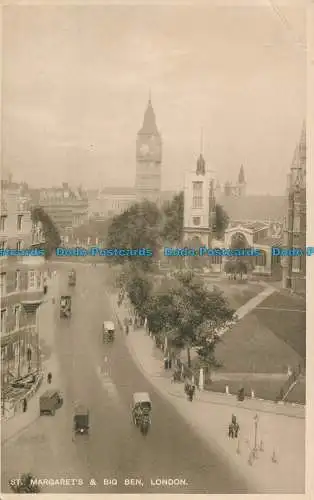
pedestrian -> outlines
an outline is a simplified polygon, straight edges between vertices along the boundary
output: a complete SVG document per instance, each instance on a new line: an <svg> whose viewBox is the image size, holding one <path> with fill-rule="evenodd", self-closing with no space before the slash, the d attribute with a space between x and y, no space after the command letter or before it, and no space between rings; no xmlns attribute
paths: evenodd
<svg viewBox="0 0 314 500"><path fill-rule="evenodd" d="M26 412L27 410L27 400L25 397L23 400L23 412Z"/></svg>

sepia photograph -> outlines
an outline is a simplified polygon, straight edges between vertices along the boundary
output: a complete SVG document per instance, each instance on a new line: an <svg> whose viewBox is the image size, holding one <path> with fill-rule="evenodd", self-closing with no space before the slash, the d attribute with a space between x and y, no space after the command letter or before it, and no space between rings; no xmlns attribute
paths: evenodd
<svg viewBox="0 0 314 500"><path fill-rule="evenodd" d="M314 250L306 240L307 88L306 0L234 2L99 3L9 4L2 7L0 296L1 304L1 493L7 494L305 494L306 446L306 266Z"/></svg>

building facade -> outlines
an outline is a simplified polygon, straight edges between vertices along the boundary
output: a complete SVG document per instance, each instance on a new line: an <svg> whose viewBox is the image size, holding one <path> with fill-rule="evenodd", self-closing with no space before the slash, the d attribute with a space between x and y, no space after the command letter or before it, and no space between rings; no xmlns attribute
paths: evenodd
<svg viewBox="0 0 314 500"><path fill-rule="evenodd" d="M98 192L97 196L89 202L89 216L94 218L107 219L111 217L119 214L127 210L130 206L136 202L136 193L134 188L123 188L107 187Z"/></svg>
<svg viewBox="0 0 314 500"><path fill-rule="evenodd" d="M1 369L2 395L8 389L15 380L39 369L40 360L39 355L39 342L37 324L37 310L43 299L44 291L44 257L24 257L6 256L0 255L0 262L1 272L0 276L1 298ZM1 249L13 249L34 248L42 246L44 239L42 229L32 223L29 202L28 198L24 196L18 184L2 183L1 190L1 215L0 238Z"/></svg>
<svg viewBox="0 0 314 500"><path fill-rule="evenodd" d="M213 222L214 224L215 212L214 181L212 172L206 169L206 163L201 153L197 161L196 170L186 173L185 179L184 196L184 218L183 239L185 241L198 239L203 245L210 246Z"/></svg>
<svg viewBox="0 0 314 500"><path fill-rule="evenodd" d="M32 191L32 198L33 204L41 206L49 216L59 230L61 236L71 234L72 228L79 226L87 220L88 216L88 199L84 192L80 189L76 190L71 189L67 183L63 183L62 187L42 189Z"/></svg>
<svg viewBox="0 0 314 500"><path fill-rule="evenodd" d="M144 116L143 126L137 134L136 149L136 178L135 182L136 196L137 201L147 200L160 203L161 182L162 168L162 141L161 136L157 128L154 110L150 98Z"/></svg>
<svg viewBox="0 0 314 500"><path fill-rule="evenodd" d="M306 246L306 128L304 123L299 142L296 148L288 177L286 200L287 208L284 230L284 248L288 249L297 248L304 249ZM306 255L301 256L287 256L282 259L283 273L283 287L299 293L305 293L306 289Z"/></svg>
<svg viewBox="0 0 314 500"><path fill-rule="evenodd" d="M261 255L236 258L245 262L248 273L252 275L256 275L280 280L282 275L281 266L281 259L280 255L273 255L272 248L275 247L281 248L283 239L283 227L282 223L265 221L256 222L238 221L231 221L225 233L224 242L213 240L212 248L217 248L252 248L259 249ZM227 260L236 260L226 257L214 256L209 258L209 266L213 272L225 272Z"/></svg>

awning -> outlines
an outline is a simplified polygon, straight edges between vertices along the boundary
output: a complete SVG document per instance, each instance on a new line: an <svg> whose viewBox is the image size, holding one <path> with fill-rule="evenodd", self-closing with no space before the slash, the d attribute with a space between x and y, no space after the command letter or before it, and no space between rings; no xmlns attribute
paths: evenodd
<svg viewBox="0 0 314 500"><path fill-rule="evenodd" d="M43 300L37 300L35 301L25 301L21 302L22 305L24 309L28 314L36 312L36 311L41 304L42 304Z"/></svg>

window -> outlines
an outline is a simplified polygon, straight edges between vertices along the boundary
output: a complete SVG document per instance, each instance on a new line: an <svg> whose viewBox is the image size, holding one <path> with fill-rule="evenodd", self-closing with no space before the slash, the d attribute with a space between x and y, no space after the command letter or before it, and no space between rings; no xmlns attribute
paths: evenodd
<svg viewBox="0 0 314 500"><path fill-rule="evenodd" d="M23 215L18 215L17 218L17 231L21 231L22 229L22 223Z"/></svg>
<svg viewBox="0 0 314 500"><path fill-rule="evenodd" d="M0 274L0 292L1 296L5 296L6 294L6 273L4 272Z"/></svg>
<svg viewBox="0 0 314 500"><path fill-rule="evenodd" d="M38 271L37 274L36 279L37 277L37 288L39 289L41 288L42 278L41 272Z"/></svg>
<svg viewBox="0 0 314 500"><path fill-rule="evenodd" d="M36 286L36 274L34 270L30 270L29 272L28 270L28 288L30 289L34 289Z"/></svg>
<svg viewBox="0 0 314 500"><path fill-rule="evenodd" d="M0 231L5 231L6 229L6 222L7 216L5 215L1 215L0 224Z"/></svg>
<svg viewBox="0 0 314 500"><path fill-rule="evenodd" d="M20 305L15 305L14 308L15 327L16 330L18 330L20 326L20 316L21 310Z"/></svg>
<svg viewBox="0 0 314 500"><path fill-rule="evenodd" d="M1 333L4 334L6 333L6 325L7 313L7 309L1 309Z"/></svg>
<svg viewBox="0 0 314 500"><path fill-rule="evenodd" d="M222 256L220 255L213 255L212 258L212 264L215 265L221 265L222 263Z"/></svg>
<svg viewBox="0 0 314 500"><path fill-rule="evenodd" d="M22 240L18 240L16 244L16 250L22 250L23 246L23 242Z"/></svg>
<svg viewBox="0 0 314 500"><path fill-rule="evenodd" d="M15 290L19 290L20 288L20 278L21 278L20 274L20 270L16 270L15 273Z"/></svg>
<svg viewBox="0 0 314 500"><path fill-rule="evenodd" d="M198 226L200 225L200 217L193 217L193 225Z"/></svg>
<svg viewBox="0 0 314 500"><path fill-rule="evenodd" d="M203 206L203 182L199 181L195 182L193 182L193 194L192 207L195 208L202 208Z"/></svg>

